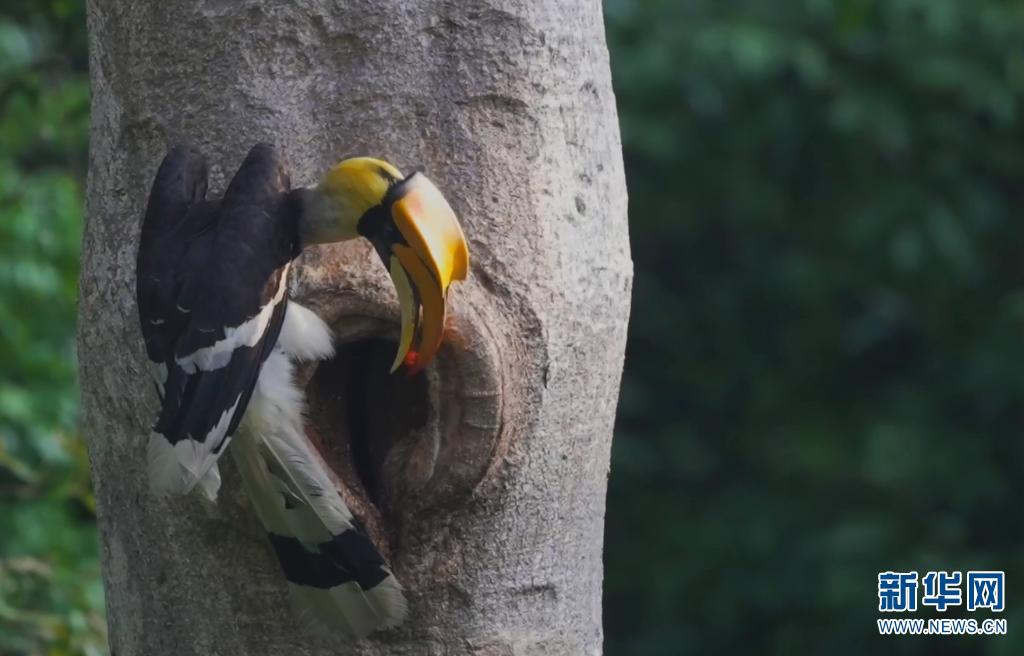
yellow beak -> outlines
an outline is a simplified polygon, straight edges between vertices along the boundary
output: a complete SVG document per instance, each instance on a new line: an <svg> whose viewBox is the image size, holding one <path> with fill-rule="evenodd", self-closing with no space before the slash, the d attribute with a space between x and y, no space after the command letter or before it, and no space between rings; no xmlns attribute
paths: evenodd
<svg viewBox="0 0 1024 656"><path fill-rule="evenodd" d="M441 344L445 323L447 290L452 281L466 279L469 259L467 243L455 213L437 187L422 174L416 173L397 185L390 206L390 215L398 234L388 231L393 237L388 245L378 244L378 251L388 268L398 294L401 307L401 334L398 351L392 367L392 373L404 364L410 375L425 368L435 356Z"/></svg>

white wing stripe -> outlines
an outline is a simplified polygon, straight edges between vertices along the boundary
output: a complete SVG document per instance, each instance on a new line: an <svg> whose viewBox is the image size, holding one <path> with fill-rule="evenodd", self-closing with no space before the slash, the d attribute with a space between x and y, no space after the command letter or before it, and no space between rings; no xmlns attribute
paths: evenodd
<svg viewBox="0 0 1024 656"><path fill-rule="evenodd" d="M208 347L201 348L192 353L176 359L176 363L187 373L192 374L198 370L211 371L227 366L235 349L244 346L251 347L258 343L265 332L275 308L281 301L287 286L290 263L285 265L283 273L279 278L279 284L273 299L262 307L256 315L236 327L226 327L225 337Z"/></svg>

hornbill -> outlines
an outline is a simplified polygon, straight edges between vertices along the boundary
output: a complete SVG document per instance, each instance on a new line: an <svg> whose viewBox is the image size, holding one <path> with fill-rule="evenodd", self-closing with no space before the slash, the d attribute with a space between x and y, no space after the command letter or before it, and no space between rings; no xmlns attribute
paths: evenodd
<svg viewBox="0 0 1024 656"><path fill-rule="evenodd" d="M391 275L401 304L401 337L393 368L417 372L431 361L441 344L448 284L467 277L468 248L456 216L438 189L420 172L405 177L389 163L366 157L348 159L331 167L315 187L292 189L278 152L267 143L253 147L220 199L207 199L207 161L190 147L173 147L158 169L146 208L137 260L137 298L144 343L162 405L147 444L150 486L157 495L183 494L198 486L214 501L220 484L217 460L229 446L257 515L267 532L302 617L314 626L335 627L356 636L401 623L407 610L402 590L383 558L353 516L305 438L302 419L304 396L294 380L296 362L326 359L333 355L332 332L316 314L288 298L289 266L306 246L363 237L370 241Z"/></svg>

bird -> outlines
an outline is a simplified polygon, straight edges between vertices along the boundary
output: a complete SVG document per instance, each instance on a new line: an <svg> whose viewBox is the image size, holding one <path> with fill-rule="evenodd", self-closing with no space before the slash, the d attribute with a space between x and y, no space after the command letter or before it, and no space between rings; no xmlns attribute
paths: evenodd
<svg viewBox="0 0 1024 656"><path fill-rule="evenodd" d="M288 282L293 260L311 245L366 238L391 274L401 309L401 333L392 371L418 372L431 363L442 341L449 284L466 278L469 265L468 245L457 217L440 190L421 172L405 176L389 162L369 157L348 158L330 167L316 186L292 188L280 152L270 143L253 146L220 198L207 198L209 169L205 157L191 145L171 147L157 170L143 217L136 266L136 293L143 341L160 405L146 448L150 489L159 497L187 494L198 487L214 502L221 484L217 460L228 450L279 564L303 625L359 636L400 625L408 611L404 593L392 570L346 504L305 435L303 425L304 395L294 378L297 364L333 357L333 332L316 313L289 298Z"/></svg>

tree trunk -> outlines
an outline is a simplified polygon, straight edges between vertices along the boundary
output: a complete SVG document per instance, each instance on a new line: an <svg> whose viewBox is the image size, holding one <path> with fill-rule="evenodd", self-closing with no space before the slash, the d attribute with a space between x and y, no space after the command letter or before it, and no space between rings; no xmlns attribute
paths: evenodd
<svg viewBox="0 0 1024 656"><path fill-rule="evenodd" d="M623 358L631 279L621 152L598 0L406 0L390 4L357 0L276 3L240 0L90 1L89 6L93 124L81 284L79 345L84 430L89 442L101 528L112 653L119 655L387 654L564 655L600 653L603 520L611 434ZM449 340L429 373L415 379L386 378L399 312L388 278L366 242L310 248L297 263L291 293L323 315L340 335L339 356L309 375L310 437L352 494L353 503L381 542L410 598L411 614L405 626L353 643L337 635L312 636L297 628L277 566L229 465L217 505L196 495L167 501L151 498L145 478L145 439L158 403L147 381L134 298L134 262L141 215L156 166L170 143L190 142L209 157L215 194L255 141L274 142L287 156L294 184L312 184L331 162L357 154L383 157L407 172L421 167L444 190L463 222L471 250L472 274L450 294Z"/></svg>

